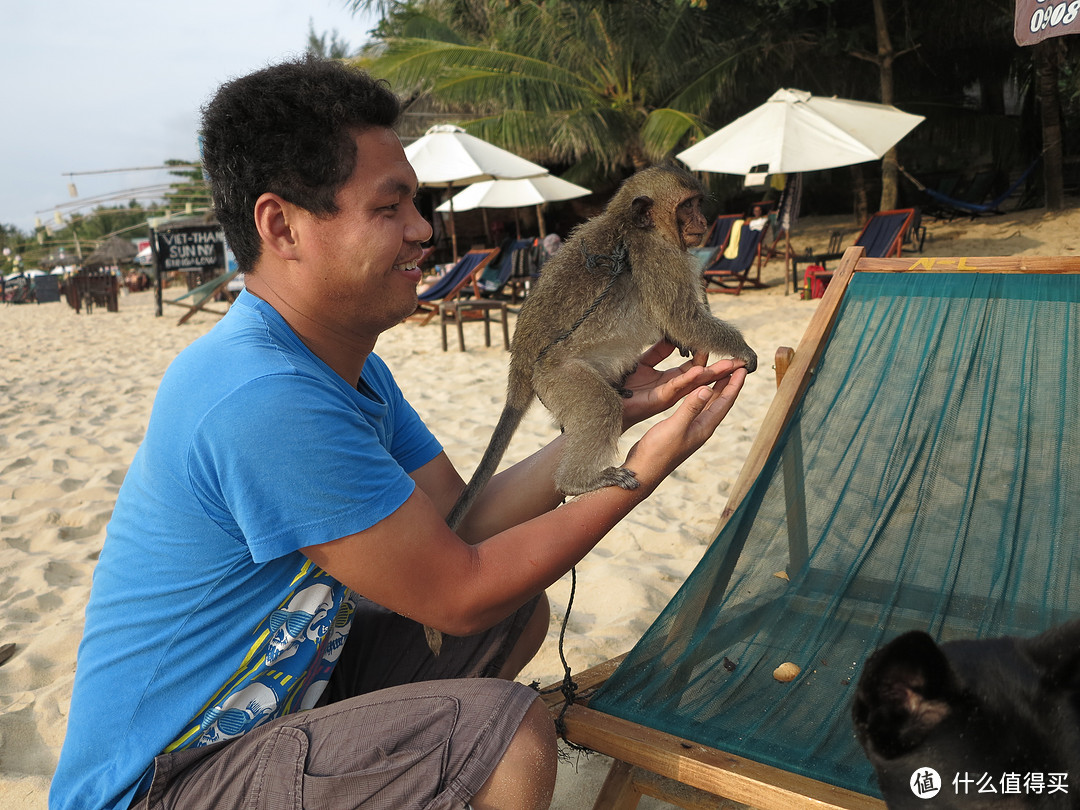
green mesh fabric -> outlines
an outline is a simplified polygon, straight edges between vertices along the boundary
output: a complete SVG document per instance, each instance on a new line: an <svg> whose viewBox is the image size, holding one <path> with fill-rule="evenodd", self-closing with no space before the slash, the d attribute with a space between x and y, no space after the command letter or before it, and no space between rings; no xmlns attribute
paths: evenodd
<svg viewBox="0 0 1080 810"><path fill-rule="evenodd" d="M853 736L850 705L862 665L873 649L904 631L923 628L939 640L1033 634L1080 614L1080 563L1072 547L1080 533L1080 279L1067 275L927 274L856 273L805 398L750 492L679 592L593 701L590 707L754 760L864 793L880 795L870 766ZM803 669L790 684L775 681L772 671L784 661ZM774 575L786 568L790 582Z"/></svg>

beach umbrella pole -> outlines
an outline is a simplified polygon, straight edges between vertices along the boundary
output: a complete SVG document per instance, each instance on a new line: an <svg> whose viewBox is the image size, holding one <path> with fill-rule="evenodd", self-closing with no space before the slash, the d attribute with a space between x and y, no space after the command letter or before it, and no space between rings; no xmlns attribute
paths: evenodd
<svg viewBox="0 0 1080 810"><path fill-rule="evenodd" d="M452 183L447 186L450 203L450 226L453 257L453 262L456 264L459 259L453 202L453 188Z"/></svg>

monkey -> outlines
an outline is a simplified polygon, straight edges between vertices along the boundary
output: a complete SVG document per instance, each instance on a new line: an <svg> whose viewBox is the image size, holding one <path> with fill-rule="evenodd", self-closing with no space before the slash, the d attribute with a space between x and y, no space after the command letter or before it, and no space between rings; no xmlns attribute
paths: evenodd
<svg viewBox="0 0 1080 810"><path fill-rule="evenodd" d="M750 373L756 369L758 358L735 327L711 315L698 263L687 251L703 240L708 225L700 209L705 190L690 173L672 164L640 170L624 182L601 213L574 229L560 250L543 265L539 278L521 306L511 346L506 402L481 461L446 520L452 530L458 526L496 470L534 396L556 417L566 438L553 483L563 495L576 495L611 485L633 490L639 485L634 472L613 465L622 431L622 398L631 396L622 386L645 348L665 338L687 356L700 350L741 359ZM435 655L440 654L442 633L424 626L426 641Z"/></svg>
<svg viewBox="0 0 1080 810"><path fill-rule="evenodd" d="M539 277L520 309L512 343L505 405L481 462L446 520L455 530L497 468L512 437L535 396L555 417L567 438L553 481L563 495L576 495L611 485L634 489L639 483L631 470L613 465L622 431L622 398L631 396L622 387L645 348L664 338L686 355L702 351L741 359L750 373L756 369L758 358L735 327L711 315L697 262L686 250L701 243L708 225L701 211L704 189L692 174L672 164L643 169L626 179L601 213L574 229L563 247L543 265Z"/></svg>

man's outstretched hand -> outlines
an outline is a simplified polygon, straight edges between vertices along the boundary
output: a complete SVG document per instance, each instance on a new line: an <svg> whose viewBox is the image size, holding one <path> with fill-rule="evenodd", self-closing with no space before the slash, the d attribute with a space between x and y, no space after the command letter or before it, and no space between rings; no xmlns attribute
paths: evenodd
<svg viewBox="0 0 1080 810"><path fill-rule="evenodd" d="M725 358L707 366L707 354L699 353L678 367L659 371L656 366L672 354L676 347L667 341L660 341L643 354L635 369L624 382L622 387L632 395L624 401L623 416L623 429L666 410L697 388L711 384L722 378L728 377L735 369L743 367L743 362Z"/></svg>

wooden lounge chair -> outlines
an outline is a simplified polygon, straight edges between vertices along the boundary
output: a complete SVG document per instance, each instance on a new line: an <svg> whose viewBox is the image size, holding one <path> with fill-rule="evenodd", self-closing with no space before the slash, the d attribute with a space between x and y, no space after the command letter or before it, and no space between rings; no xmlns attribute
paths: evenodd
<svg viewBox="0 0 1080 810"><path fill-rule="evenodd" d="M738 217L729 230L728 238L705 265L703 271L703 277L706 291L738 295L747 285L758 288L766 286L760 280L762 261L762 244L768 225L756 230ZM738 227L739 239L737 253L733 258L724 257L734 232Z"/></svg>
<svg viewBox="0 0 1080 810"><path fill-rule="evenodd" d="M225 288L236 275L238 271L234 270L222 274L189 290L176 298L164 300L162 303L182 307L188 310L178 321L177 326L185 323L198 312L207 312L222 317L226 311L207 308L207 304L215 300L216 295Z"/></svg>
<svg viewBox="0 0 1080 810"><path fill-rule="evenodd" d="M486 298L509 297L516 297L515 293L511 286L515 266L521 252L535 248L537 241L534 237L526 239L507 239L500 248L497 255L485 268L479 275L477 285L480 295Z"/></svg>
<svg viewBox="0 0 1080 810"><path fill-rule="evenodd" d="M418 307L408 319L415 319L426 325L440 312L440 302L453 300L467 290L477 298L480 297L479 276L492 260L498 251L494 248L470 250L428 288L418 294Z"/></svg>
<svg viewBox="0 0 1080 810"><path fill-rule="evenodd" d="M683 587L622 664L614 660L572 677L577 691L569 705L557 691L544 691L569 740L616 759L594 808L630 809L644 793L693 810L722 807L719 796L765 810L799 808L883 809L871 767L855 742L850 719L851 698L864 660L876 647L907 629L925 629L938 640L1030 635L1080 615L1080 595L1067 584L1080 517L1062 483L1078 480L1074 446L1080 441L1080 394L1068 383L1080 360L1080 257L871 259L854 247L847 251L796 352L778 352L779 389L718 523L716 538ZM789 684L773 679L772 668L785 660L799 663L803 672Z"/></svg>
<svg viewBox="0 0 1080 810"><path fill-rule="evenodd" d="M868 219L854 242L853 247L863 247L868 258L885 258L901 256L904 241L915 215L915 208L904 208L877 212ZM841 250L831 250L831 243L829 252L817 254L792 255L792 283L794 292L800 292L798 268L800 264L817 264L826 268L828 262L840 259L845 253ZM825 277L831 280L831 273Z"/></svg>

